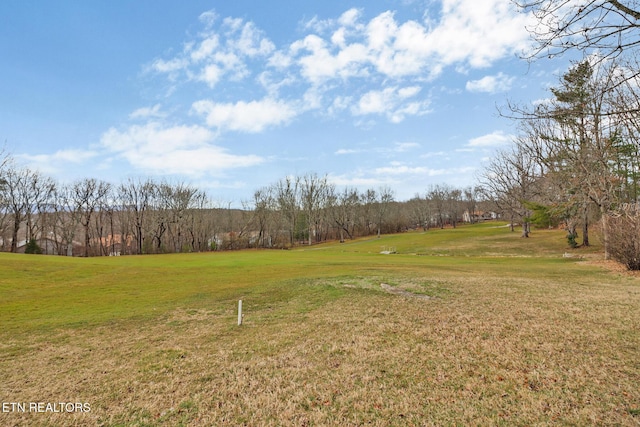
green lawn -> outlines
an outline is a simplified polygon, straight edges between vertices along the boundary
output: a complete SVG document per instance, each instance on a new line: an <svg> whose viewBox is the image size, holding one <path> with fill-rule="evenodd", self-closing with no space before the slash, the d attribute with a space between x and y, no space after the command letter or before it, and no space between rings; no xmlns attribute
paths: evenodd
<svg viewBox="0 0 640 427"><path fill-rule="evenodd" d="M87 259L0 254L0 399L4 402L87 402L92 410L87 413L36 413L0 412L0 425L423 425L640 424L640 279L599 260L598 248L569 250L562 231L535 231L529 240L491 222L457 229L433 230L293 249ZM244 326L237 327L237 300L244 300ZM387 293L382 283L405 293ZM385 248L394 248L397 254L379 254Z"/></svg>

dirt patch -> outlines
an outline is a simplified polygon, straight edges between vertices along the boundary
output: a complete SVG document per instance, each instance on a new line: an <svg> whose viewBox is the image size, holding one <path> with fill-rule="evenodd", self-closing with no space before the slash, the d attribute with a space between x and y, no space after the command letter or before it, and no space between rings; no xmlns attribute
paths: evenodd
<svg viewBox="0 0 640 427"><path fill-rule="evenodd" d="M405 290L394 287L384 283L379 286L384 290L389 293L406 297L410 298L427 299L433 298L427 295L413 293Z"/></svg>

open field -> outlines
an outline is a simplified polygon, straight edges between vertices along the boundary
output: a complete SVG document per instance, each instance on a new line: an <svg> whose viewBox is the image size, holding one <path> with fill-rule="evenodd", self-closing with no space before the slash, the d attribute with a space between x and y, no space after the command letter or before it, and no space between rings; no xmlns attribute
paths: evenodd
<svg viewBox="0 0 640 427"><path fill-rule="evenodd" d="M0 254L0 410L0 425L68 425L149 426L162 425L335 426L510 425L640 425L640 278L597 261L597 249L572 251L586 258L563 258L567 251L562 231L535 231L529 240L489 223L452 230L434 230L285 251L255 251L88 259ZM90 405L90 412L29 412L29 403L81 402ZM244 300L245 325L237 327L237 300ZM25 414L7 403L26 403ZM396 249L397 254L381 255L383 247Z"/></svg>

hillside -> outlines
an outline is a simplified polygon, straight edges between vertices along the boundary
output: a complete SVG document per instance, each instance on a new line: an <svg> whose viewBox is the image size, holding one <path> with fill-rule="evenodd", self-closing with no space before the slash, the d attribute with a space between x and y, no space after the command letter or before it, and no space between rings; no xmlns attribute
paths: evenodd
<svg viewBox="0 0 640 427"><path fill-rule="evenodd" d="M26 402L24 413L9 406L0 415L0 423L22 425L418 425L473 424L479 425L598 424L636 425L640 420L640 278L601 267L596 251L567 251L562 231L537 231L527 240L503 227L488 224L412 233L290 250L251 250L238 252L92 258L42 257L0 253L0 362L0 394L4 402ZM29 412L29 402L67 402L87 404L91 411ZM244 324L237 327L237 300L243 299Z"/></svg>

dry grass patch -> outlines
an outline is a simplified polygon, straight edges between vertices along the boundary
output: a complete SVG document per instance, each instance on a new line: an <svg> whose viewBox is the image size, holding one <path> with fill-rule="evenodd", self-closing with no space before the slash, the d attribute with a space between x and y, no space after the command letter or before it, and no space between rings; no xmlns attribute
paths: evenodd
<svg viewBox="0 0 640 427"><path fill-rule="evenodd" d="M459 229L448 247L446 232L390 236L387 243L398 247L398 255L378 255L379 240L293 251L258 251L223 254L83 260L5 256L12 266L0 264L0 289L6 294L0 305L3 328L0 334L0 395L3 402L88 402L92 407L89 413L0 413L0 425L204 426L399 425L639 425L640 416L640 278L563 257L564 247L553 244L563 234L539 233L543 251L535 253L535 243L493 228ZM415 256L432 247L450 248L449 256ZM244 299L245 324L237 328L236 306L239 298ZM501 253L499 257L488 257L484 246ZM519 246L534 256L520 258ZM399 294L386 293L382 283Z"/></svg>
<svg viewBox="0 0 640 427"><path fill-rule="evenodd" d="M91 412L83 414L0 414L11 425L293 425L502 425L637 425L640 420L640 357L640 289L635 279L599 276L568 284L528 278L470 277L417 280L413 275L341 278L309 281L308 289L315 293L342 291L342 296L303 310L304 290L299 301L254 303L247 299L245 325L235 326L235 305L226 302L208 309L179 309L153 320L117 322L97 328L57 331L50 335L22 337L20 356L4 357L0 372L3 378L0 394L18 401L90 401ZM379 286L383 278L400 288L416 291L432 282L447 292L428 300L386 294Z"/></svg>

